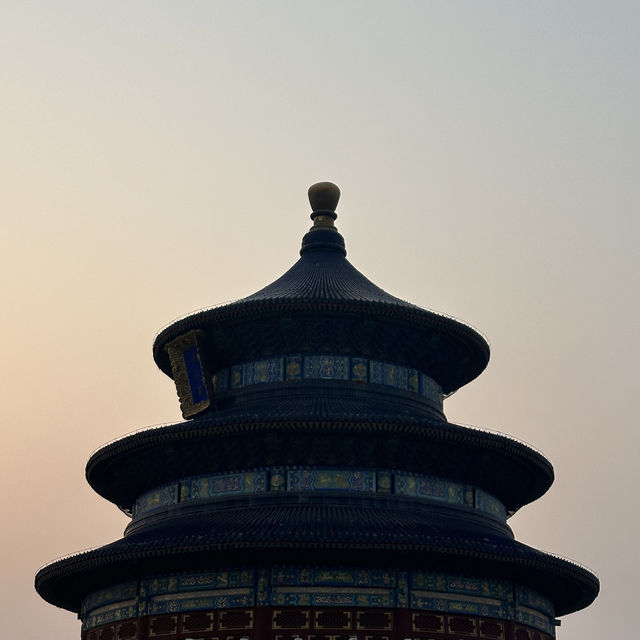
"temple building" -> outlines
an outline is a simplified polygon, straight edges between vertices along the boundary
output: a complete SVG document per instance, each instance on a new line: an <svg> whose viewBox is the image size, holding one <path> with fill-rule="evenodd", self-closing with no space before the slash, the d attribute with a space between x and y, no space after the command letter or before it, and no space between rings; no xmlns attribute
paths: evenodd
<svg viewBox="0 0 640 640"><path fill-rule="evenodd" d="M80 616L82 640L469 640L549 640L556 637L557 618L588 606L600 590L597 578L583 567L517 542L508 523L510 515L545 494L554 480L552 465L539 452L509 437L447 422L442 400L477 377L489 362L489 346L482 336L468 325L393 297L371 282L347 261L344 240L334 224L340 191L332 183L319 183L309 188L313 225L303 238L299 259L283 276L251 296L181 318L156 337L153 354L158 367L175 382L184 422L143 430L106 445L91 456L85 473L92 488L131 517L122 540L53 562L37 572L36 589L45 600Z"/></svg>

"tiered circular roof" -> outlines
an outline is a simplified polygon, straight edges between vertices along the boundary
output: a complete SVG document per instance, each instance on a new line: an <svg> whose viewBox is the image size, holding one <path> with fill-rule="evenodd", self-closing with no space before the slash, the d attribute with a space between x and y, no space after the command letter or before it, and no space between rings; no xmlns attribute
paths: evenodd
<svg viewBox="0 0 640 640"><path fill-rule="evenodd" d="M35 586L46 600L77 612L86 594L136 577L235 565L258 566L266 562L369 563L400 567L423 567L510 579L537 589L553 601L558 616L587 606L598 595L598 578L579 566L531 548L514 540L504 516L543 495L553 481L553 468L542 454L508 437L451 424L434 405L434 395L448 395L479 375L489 362L489 346L482 336L468 325L401 300L379 288L348 263L343 239L334 226L339 190L328 182L310 188L314 227L304 236L299 260L279 279L252 295L231 304L194 314L170 325L159 334L154 345L154 360L166 374L175 377L167 349L190 332L198 335L197 348L207 376L227 376L250 363L319 357L323 354L387 366L431 384L428 397L396 385L342 377L303 376L291 382L284 374L264 382L216 388L214 400L198 417L176 424L142 431L105 446L93 455L87 465L87 480L98 493L128 512L143 493L190 476L266 468L299 469L325 468L387 470L402 474L423 474L472 487L471 491L487 492L503 505L502 519L488 515L467 504L451 505L391 495L320 491L302 496L296 490L172 504L132 522L121 541L53 563L39 571Z"/></svg>

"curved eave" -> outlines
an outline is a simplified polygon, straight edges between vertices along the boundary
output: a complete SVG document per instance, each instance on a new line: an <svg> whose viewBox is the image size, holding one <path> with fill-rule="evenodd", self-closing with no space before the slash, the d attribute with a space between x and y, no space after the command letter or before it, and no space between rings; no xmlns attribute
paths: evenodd
<svg viewBox="0 0 640 640"><path fill-rule="evenodd" d="M112 443L94 453L88 462L86 471L87 479L96 492L126 511L141 493L154 487L183 478L187 468L192 475L242 468L256 468L272 465L343 465L357 467L389 468L424 473L475 484L496 496L509 511L514 511L544 494L554 481L553 468L546 458L526 445L504 436L450 424L405 418L383 421L360 416L358 420L335 417L330 419L276 418L267 421L249 413L247 416L206 417L165 427L140 432ZM313 458L320 442L330 447L331 460L326 460L326 450L319 457ZM295 447L303 447L303 454L287 454Z"/></svg>
<svg viewBox="0 0 640 640"><path fill-rule="evenodd" d="M340 316L361 318L364 323L378 322L388 324L398 324L401 330L414 330L417 338L412 347L406 348L408 361L399 363L421 368L421 362L411 360L413 354L420 353L436 358L447 367L438 380L445 393L450 393L474 379L486 368L490 355L489 345L479 333L470 327L453 319L398 301L342 300L331 300L295 298L269 299L247 300L200 312L177 321L159 333L154 343L153 354L155 362L164 373L171 377L171 366L164 348L168 343L191 330L199 329L204 332L214 352L218 350L215 335L219 334L225 345L232 341L229 336L239 330L237 326L286 318L285 322L295 322L304 316L313 318L315 322ZM283 355L289 348L286 335L279 344L270 345L268 353L272 355ZM274 330L263 331L272 340L280 328L276 322ZM259 332L251 330L252 339L257 341ZM226 366L237 362L221 362ZM254 357L263 355L258 351Z"/></svg>
<svg viewBox="0 0 640 640"><path fill-rule="evenodd" d="M77 613L85 596L96 590L143 576L161 575L168 572L211 569L224 566L262 566L275 563L310 562L314 564L328 562L334 566L373 562L387 566L423 568L513 580L533 588L550 598L554 604L556 615L561 616L587 607L599 593L599 581L593 573L573 563L541 552L512 540L436 535L404 540L401 531L393 541L377 540L360 532L357 540L327 541L307 541L303 535L265 542L251 539L248 533L231 540L208 541L202 535L144 540L124 539L101 548L57 561L41 569L36 576L35 586L39 594L50 603Z"/></svg>

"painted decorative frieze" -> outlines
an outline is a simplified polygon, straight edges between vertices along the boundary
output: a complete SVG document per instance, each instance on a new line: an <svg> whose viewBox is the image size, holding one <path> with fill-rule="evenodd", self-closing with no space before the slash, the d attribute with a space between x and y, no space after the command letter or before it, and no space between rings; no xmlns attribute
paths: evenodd
<svg viewBox="0 0 640 640"><path fill-rule="evenodd" d="M324 354L300 354L253 361L237 364L225 369L217 371L212 378L212 385L216 393L231 392L255 385L286 382L291 383L306 380L337 380L350 381L362 384L373 384L391 387L423 397L442 411L442 389L433 379L418 370L400 365L361 357Z"/></svg>
<svg viewBox="0 0 640 640"><path fill-rule="evenodd" d="M479 617L512 622L533 628L552 636L554 632L554 612L550 601L526 587L504 580L477 578L421 571L409 572L374 568L277 566L271 569L236 569L162 576L119 585L93 593L83 603L81 614L84 630L143 615L156 616L202 611L248 611L254 606L274 607L274 617L280 607L310 607L336 609L369 609L386 610L409 609L415 612L413 616L417 624L426 624L422 619L427 612L438 612L437 619L449 619L449 615L462 616L454 622ZM322 625L323 613L315 623Z"/></svg>
<svg viewBox="0 0 640 640"><path fill-rule="evenodd" d="M191 477L153 489L139 497L134 504L133 513L134 520L173 506L197 500L213 500L221 498L272 492L307 492L328 491L396 495L431 502L439 502L466 506L506 521L506 509L499 500L481 489L427 475L387 470L339 468L289 467L272 467L264 469Z"/></svg>

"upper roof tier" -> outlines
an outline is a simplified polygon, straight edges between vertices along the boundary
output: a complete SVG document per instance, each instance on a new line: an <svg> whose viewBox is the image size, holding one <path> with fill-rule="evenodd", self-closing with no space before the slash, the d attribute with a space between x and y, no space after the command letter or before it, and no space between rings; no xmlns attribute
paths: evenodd
<svg viewBox="0 0 640 640"><path fill-rule="evenodd" d="M170 358L171 345L187 334L196 335L210 374L240 363L289 354L335 354L371 358L417 369L439 384L444 394L450 393L477 377L488 364L490 347L480 334L464 323L406 302L381 290L347 261L344 239L334 225L340 192L336 185L323 181L309 188L313 226L303 238L300 259L280 278L252 295L226 305L198 312L172 323L157 336L154 345L154 359L161 370L174 379Z"/></svg>

